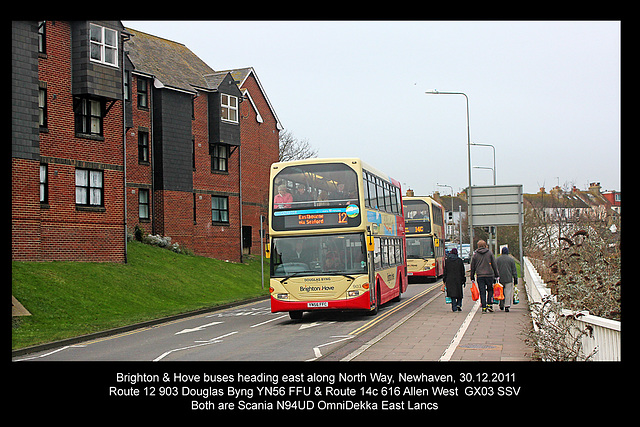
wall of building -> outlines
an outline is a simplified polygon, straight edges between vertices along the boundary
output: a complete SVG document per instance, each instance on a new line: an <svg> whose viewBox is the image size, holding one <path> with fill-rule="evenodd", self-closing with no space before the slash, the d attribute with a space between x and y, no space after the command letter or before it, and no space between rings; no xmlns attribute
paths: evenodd
<svg viewBox="0 0 640 427"><path fill-rule="evenodd" d="M243 225L251 228L251 254L259 254L263 247L260 242L260 215L264 216L265 220L263 227L267 230L269 180L270 165L278 161L279 153L279 131L277 127L277 119L271 112L270 107L255 78L251 73L243 83L242 88L248 90L259 112L263 122L259 123L256 119L257 114L250 102L246 99L241 105L241 127L243 178L242 194L243 198Z"/></svg>
<svg viewBox="0 0 640 427"><path fill-rule="evenodd" d="M70 260L123 262L125 258L124 207L124 186L122 101L116 101L103 121L103 138L76 136L70 75L72 58L70 22L47 22L47 42L45 54L37 54L37 22L28 24L35 37L29 38L29 46L22 46L20 50L32 58L34 50L39 64L31 70L37 70L37 82L30 75L29 82L22 81L30 90L28 106L36 105L36 114L33 120L38 130L39 143L25 156L24 139L13 137L14 154L12 176L12 202L13 260ZM77 167L103 171L103 207L76 207L75 175ZM47 89L47 128L38 128L38 89L41 85ZM48 197L45 203L40 203L40 164L47 165ZM28 23L20 23L14 34L19 37ZM31 159L21 159L20 154Z"/></svg>

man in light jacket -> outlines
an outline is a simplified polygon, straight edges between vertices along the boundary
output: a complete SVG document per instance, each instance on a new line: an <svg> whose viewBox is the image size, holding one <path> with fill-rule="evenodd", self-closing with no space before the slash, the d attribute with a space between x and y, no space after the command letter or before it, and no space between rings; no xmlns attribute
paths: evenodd
<svg viewBox="0 0 640 427"><path fill-rule="evenodd" d="M480 298L482 306L482 314L488 311L493 312L492 304L493 302L493 285L496 279L499 275L496 266L495 258L491 251L487 247L485 240L479 240L477 244L478 248L473 254L470 265L470 278L474 281L474 276L478 276L476 282L478 286L480 294Z"/></svg>
<svg viewBox="0 0 640 427"><path fill-rule="evenodd" d="M513 299L513 293L514 285L517 285L517 273L515 261L509 254L508 248L506 246L502 248L502 254L496 261L500 282L504 288L504 299L500 301L499 305L501 310L504 309L505 312L509 312L510 306Z"/></svg>

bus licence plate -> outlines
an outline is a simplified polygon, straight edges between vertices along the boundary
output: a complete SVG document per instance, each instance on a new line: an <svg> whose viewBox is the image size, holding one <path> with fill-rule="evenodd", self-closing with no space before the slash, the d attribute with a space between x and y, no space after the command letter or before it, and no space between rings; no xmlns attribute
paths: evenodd
<svg viewBox="0 0 640 427"><path fill-rule="evenodd" d="M311 303L307 303L307 307L310 308L315 308L328 307L328 302L309 302Z"/></svg>

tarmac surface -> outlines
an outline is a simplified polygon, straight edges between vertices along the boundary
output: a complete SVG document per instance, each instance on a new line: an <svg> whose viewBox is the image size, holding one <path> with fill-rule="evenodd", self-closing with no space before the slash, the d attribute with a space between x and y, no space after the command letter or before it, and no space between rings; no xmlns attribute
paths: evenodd
<svg viewBox="0 0 640 427"><path fill-rule="evenodd" d="M494 312L481 313L480 300L473 302L471 295L471 285L468 277L464 291L462 312L452 312L450 304L445 304L445 294L440 292L382 334L341 360L346 361L532 361L533 349L525 343L525 332L532 324L525 290L521 279L518 285L519 303L511 306L509 312L500 310L497 304L493 304Z"/></svg>
<svg viewBox="0 0 640 427"><path fill-rule="evenodd" d="M511 305L509 312L501 311L495 303L493 312L482 313L479 300L474 302L471 297L471 283L467 276L467 283L464 289L462 312L452 312L450 304L445 304L445 293L438 291L407 315L354 351L350 350L327 355L322 360L361 361L533 361L533 348L528 346L525 341L525 333L531 326L531 320L526 293L522 279L518 285L520 304ZM12 304L14 311L22 307L13 299ZM43 346L41 351L51 346L61 346L59 342ZM68 345L84 337L80 337L69 341ZM16 351L13 356L21 355L22 351ZM25 310L19 314L26 315L30 314ZM106 331L107 335L114 331Z"/></svg>

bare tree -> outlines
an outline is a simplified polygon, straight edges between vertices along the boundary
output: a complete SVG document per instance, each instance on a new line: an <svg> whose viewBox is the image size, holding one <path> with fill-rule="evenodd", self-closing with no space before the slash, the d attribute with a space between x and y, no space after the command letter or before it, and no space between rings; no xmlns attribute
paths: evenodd
<svg viewBox="0 0 640 427"><path fill-rule="evenodd" d="M313 158L317 156L317 149L314 149L310 144L307 139L298 140L290 131L286 130L280 133L279 138L279 161L289 161L309 158Z"/></svg>

